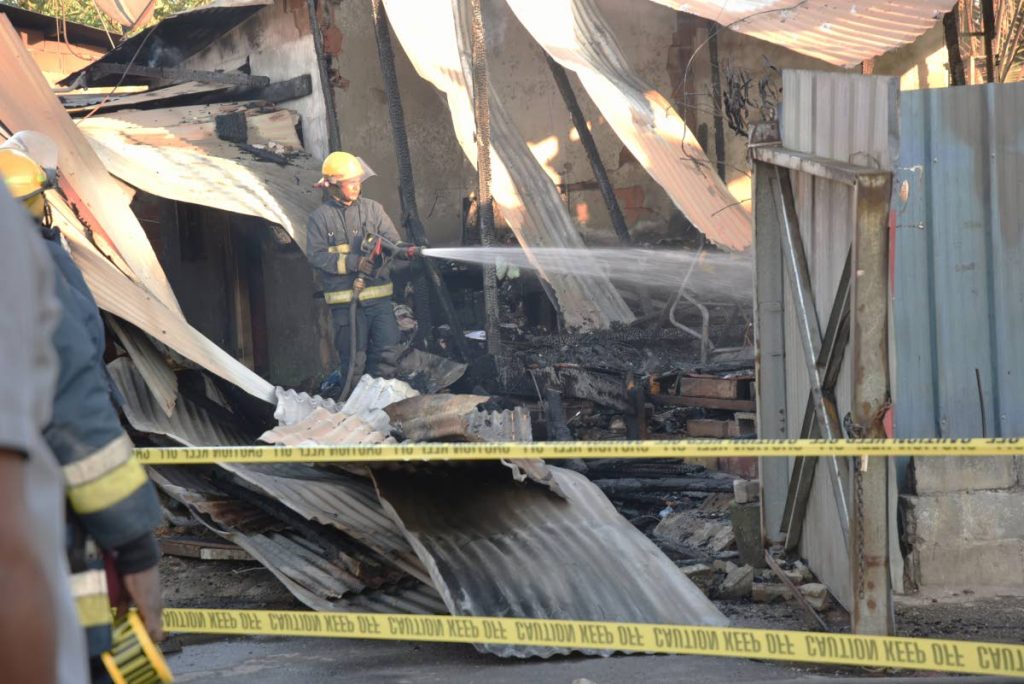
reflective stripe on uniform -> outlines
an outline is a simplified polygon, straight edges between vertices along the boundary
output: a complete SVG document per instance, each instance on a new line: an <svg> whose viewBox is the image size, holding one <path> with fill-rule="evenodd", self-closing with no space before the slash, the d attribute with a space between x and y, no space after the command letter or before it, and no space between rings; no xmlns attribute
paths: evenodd
<svg viewBox="0 0 1024 684"><path fill-rule="evenodd" d="M340 245L335 245L329 246L327 251L330 253L347 254L351 252L351 246L347 244L342 244Z"/></svg>
<svg viewBox="0 0 1024 684"><path fill-rule="evenodd" d="M75 602L80 624L86 628L110 624L112 620L111 609L107 588L106 573L104 569L96 569L72 574L70 578L71 592Z"/></svg>
<svg viewBox="0 0 1024 684"><path fill-rule="evenodd" d="M340 275L344 275L347 274L346 258L346 254L339 254L337 260L337 270Z"/></svg>
<svg viewBox="0 0 1024 684"><path fill-rule="evenodd" d="M126 461L120 466L97 479L75 487L68 487L67 495L73 511L81 515L86 515L107 509L126 499L147 482L147 476L142 466L133 458Z"/></svg>
<svg viewBox="0 0 1024 684"><path fill-rule="evenodd" d="M390 297L393 293L393 283L385 283L387 284L365 288L361 291L358 298L361 301L386 297ZM351 303L353 296L353 290L346 290L342 291L324 292L325 299L328 304L340 304Z"/></svg>
<svg viewBox="0 0 1024 684"><path fill-rule="evenodd" d="M76 487L95 480L116 469L132 458L133 445L126 434L122 434L85 458L66 465L62 469L68 487Z"/></svg>

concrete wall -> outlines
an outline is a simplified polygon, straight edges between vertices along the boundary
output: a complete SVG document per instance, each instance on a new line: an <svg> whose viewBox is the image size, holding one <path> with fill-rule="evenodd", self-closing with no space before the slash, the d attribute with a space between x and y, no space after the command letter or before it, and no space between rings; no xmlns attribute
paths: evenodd
<svg viewBox="0 0 1024 684"><path fill-rule="evenodd" d="M1020 457L978 458L950 458L915 459L914 472L917 496L902 496L907 523L904 541L913 547L908 559L909 578L915 586L926 592L985 588L1011 591L1018 596L1024 589L1024 471Z"/></svg>
<svg viewBox="0 0 1024 684"><path fill-rule="evenodd" d="M202 70L223 69L236 69L248 60L252 74L270 77L272 82L281 81L306 74L312 75L312 95L283 103L284 106L299 113L304 147L315 156L324 156L328 150L325 107L312 37L310 31L307 3L297 0L277 0L274 4L266 7L201 52L186 60L182 67Z"/></svg>
<svg viewBox="0 0 1024 684"><path fill-rule="evenodd" d="M343 148L362 157L378 175L363 185L365 195L381 202L397 225L400 218L397 165L380 68L369 1L330 0L331 22L342 32L341 53L332 61L343 87L334 90ZM461 234L462 200L476 184L475 173L464 157L453 133L448 108L437 90L418 76L393 36L397 76L403 102L419 212L432 243L439 245L457 243Z"/></svg>

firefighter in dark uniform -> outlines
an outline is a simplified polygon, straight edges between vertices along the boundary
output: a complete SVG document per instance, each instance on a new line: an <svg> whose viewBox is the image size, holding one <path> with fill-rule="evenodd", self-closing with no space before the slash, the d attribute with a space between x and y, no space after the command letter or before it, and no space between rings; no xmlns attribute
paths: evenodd
<svg viewBox="0 0 1024 684"><path fill-rule="evenodd" d="M327 188L329 196L310 216L307 225L307 257L316 270L331 312L334 341L339 357L341 374L344 378L352 353L365 352L365 373L378 376L383 353L400 342L400 334L391 301L393 286L388 268L381 269L372 276L362 278L365 286L359 291L357 281L364 257L359 250L366 234L377 234L398 245L401 251L400 258L412 258L416 252L414 247L400 242L400 235L379 202L361 196L361 182L371 174L358 157L346 152L333 152L323 161L321 187ZM357 321L357 349L352 351L349 306L354 296L358 298Z"/></svg>
<svg viewBox="0 0 1024 684"><path fill-rule="evenodd" d="M161 622L162 604L158 566L160 552L153 532L162 518L155 490L142 466L134 459L132 442L121 426L113 401L117 395L104 365L105 335L100 313L82 275L62 245L59 229L52 227L44 191L52 186L56 171L56 146L40 133L22 132L0 147L0 173L12 194L21 200L36 221L56 270L55 290L63 310L53 340L60 364L51 422L44 430L44 437L63 469L68 503L68 549L71 572L71 587L81 623L85 627L94 681L109 681L98 655L111 648L111 598L107 585L108 570L121 586L117 600L121 609L130 601L134 602L152 639L163 639ZM53 157L51 162L36 163L36 157Z"/></svg>

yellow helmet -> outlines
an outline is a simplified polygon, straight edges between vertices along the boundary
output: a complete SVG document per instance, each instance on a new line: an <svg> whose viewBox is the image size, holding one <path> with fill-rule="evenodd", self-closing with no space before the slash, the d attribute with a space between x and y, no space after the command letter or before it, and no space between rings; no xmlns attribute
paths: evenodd
<svg viewBox="0 0 1024 684"><path fill-rule="evenodd" d="M325 159L322 166L322 173L324 180L331 179L342 181L358 178L363 179L367 174L362 161L357 157L347 152L336 151L329 154Z"/></svg>
<svg viewBox="0 0 1024 684"><path fill-rule="evenodd" d="M50 184L46 173L41 166L21 151L11 148L0 148L0 174L3 178L8 190L14 198L23 202L28 210L34 218L39 219L43 217L45 209L45 199L42 193Z"/></svg>

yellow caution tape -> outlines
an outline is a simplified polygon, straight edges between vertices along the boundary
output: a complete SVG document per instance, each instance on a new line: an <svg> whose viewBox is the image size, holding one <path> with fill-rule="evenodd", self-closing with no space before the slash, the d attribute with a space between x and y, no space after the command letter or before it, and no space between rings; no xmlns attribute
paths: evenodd
<svg viewBox="0 0 1024 684"><path fill-rule="evenodd" d="M874 457L904 456L923 457L968 456L1011 456L1024 453L1024 438L970 438L961 439L791 440L678 440L508 443L433 443L313 447L282 447L268 446L189 448L142 448L134 451L138 460L149 465L175 464L182 465L222 462L255 463L290 462L472 461L514 459L617 458L655 458L688 459L716 457L827 457L831 456Z"/></svg>
<svg viewBox="0 0 1024 684"><path fill-rule="evenodd" d="M382 614L190 609L165 609L164 629L173 633L207 633L237 635L264 635L520 645L569 649L719 656L854 666L1024 677L1024 645L896 637L884 637L771 630L584 621Z"/></svg>

